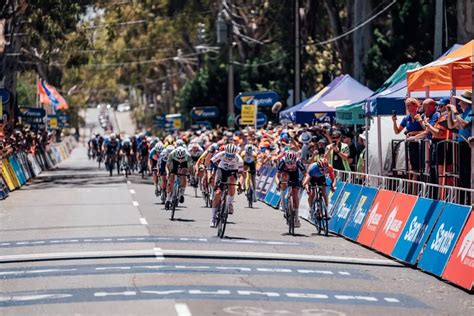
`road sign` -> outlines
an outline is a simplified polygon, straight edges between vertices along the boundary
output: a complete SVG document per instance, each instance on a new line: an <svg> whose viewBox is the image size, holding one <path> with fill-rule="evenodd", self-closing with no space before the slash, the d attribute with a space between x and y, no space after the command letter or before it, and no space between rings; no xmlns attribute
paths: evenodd
<svg viewBox="0 0 474 316"><path fill-rule="evenodd" d="M268 122L268 118L266 114L262 112L257 112L257 127L263 127ZM239 115L236 117L236 121L238 125L242 126L248 124L243 124L241 117L241 115ZM253 123L252 125L254 125Z"/></svg>
<svg viewBox="0 0 474 316"><path fill-rule="evenodd" d="M0 98L4 106L5 105L9 103L11 94L7 89L1 88L0 88Z"/></svg>
<svg viewBox="0 0 474 316"><path fill-rule="evenodd" d="M56 115L48 115L48 129L57 129L58 127L58 119Z"/></svg>
<svg viewBox="0 0 474 316"><path fill-rule="evenodd" d="M261 91L259 92L247 92L241 93L234 98L234 104L238 109L242 108L242 105L247 104L254 104L260 107L272 107L280 98L276 92L272 91Z"/></svg>
<svg viewBox="0 0 474 316"><path fill-rule="evenodd" d="M241 116L241 120L243 125L253 125L255 124L256 116L256 106L253 104L244 104L243 106L242 104Z"/></svg>
<svg viewBox="0 0 474 316"><path fill-rule="evenodd" d="M206 107L196 107L191 110L191 116L193 120L200 120L213 119L218 117L220 112L218 107L214 106L208 106Z"/></svg>
<svg viewBox="0 0 474 316"><path fill-rule="evenodd" d="M46 115L46 111L45 110L41 108L27 107L19 107L18 110L18 114L20 117L27 118L27 117L34 118L42 118Z"/></svg>

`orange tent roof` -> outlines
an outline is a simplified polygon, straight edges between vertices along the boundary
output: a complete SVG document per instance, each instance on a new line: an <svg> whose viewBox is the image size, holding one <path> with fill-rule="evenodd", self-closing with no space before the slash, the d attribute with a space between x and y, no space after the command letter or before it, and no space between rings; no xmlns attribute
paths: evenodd
<svg viewBox="0 0 474 316"><path fill-rule="evenodd" d="M429 64L407 72L407 89L409 92L414 91L425 91L428 86L430 90L449 90L453 88L460 89L472 89L472 76L473 62L474 40L472 40L453 52Z"/></svg>

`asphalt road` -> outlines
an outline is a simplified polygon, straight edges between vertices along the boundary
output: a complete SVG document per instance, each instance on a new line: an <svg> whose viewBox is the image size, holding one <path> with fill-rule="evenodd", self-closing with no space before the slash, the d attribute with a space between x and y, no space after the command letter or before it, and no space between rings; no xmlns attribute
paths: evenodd
<svg viewBox="0 0 474 316"><path fill-rule="evenodd" d="M111 177L87 158L85 148L80 147L56 169L45 173L0 203L0 315L54 315L77 314L120 315L337 315L474 315L473 299L469 294L432 276L400 264L337 236L324 237L315 235L315 229L305 221L295 237L289 236L281 213L261 203L249 210L242 195L236 199L235 214L231 216L225 239L217 239L215 229L209 228L210 209L204 208L202 198L196 198L190 187L187 191L185 203L177 212L176 221L169 221L169 214L154 196L150 178L142 179L135 175L128 179L115 175Z"/></svg>

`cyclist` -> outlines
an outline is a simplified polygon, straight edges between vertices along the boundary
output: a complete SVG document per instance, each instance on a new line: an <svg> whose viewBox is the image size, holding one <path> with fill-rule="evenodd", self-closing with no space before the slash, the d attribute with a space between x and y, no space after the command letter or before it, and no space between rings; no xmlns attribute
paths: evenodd
<svg viewBox="0 0 474 316"><path fill-rule="evenodd" d="M113 161L114 163L117 159L118 158L114 156L120 151L120 144L116 138L116 135L112 133L109 138L104 141L103 148L104 153L105 152L106 156L107 168L113 168L113 165L110 165L110 161L111 159L115 160Z"/></svg>
<svg viewBox="0 0 474 316"><path fill-rule="evenodd" d="M150 152L148 157L149 169L152 170L153 178L153 183L155 188L158 182L158 172L157 168L160 155L164 148L163 144L159 141L152 149ZM160 193L157 190L156 194Z"/></svg>
<svg viewBox="0 0 474 316"><path fill-rule="evenodd" d="M190 153L191 159L192 159L194 168L193 169L193 174L196 176L196 183L193 185L197 187L199 182L197 181L197 177L198 178L202 177L203 173L202 170L196 169L195 166L196 166L199 159L203 153L204 151L202 147L197 142L193 142L188 145L188 152Z"/></svg>
<svg viewBox="0 0 474 316"><path fill-rule="evenodd" d="M181 147L186 148L186 144L185 143L182 139L178 139L177 141L176 139L176 147Z"/></svg>
<svg viewBox="0 0 474 316"><path fill-rule="evenodd" d="M253 199L255 203L257 201L255 187L256 189L256 177L255 179L256 171L256 166L257 156L255 148L252 144L248 144L244 147L244 151L240 154L243 160L244 165L243 182L245 185L247 182L247 173L250 175L251 179L249 180L252 184L254 189L253 194Z"/></svg>
<svg viewBox="0 0 474 316"><path fill-rule="evenodd" d="M303 184L308 194L308 202L311 207L314 197L314 190L309 189L312 185L313 187L318 186L322 188L321 191L326 203L325 205L328 206L329 205L328 196L326 190L326 175L329 175L331 182L331 191L335 192L335 176L333 166L329 164L328 160L325 158L321 158L316 162L311 164L308 168L308 170L304 180L303 179Z"/></svg>
<svg viewBox="0 0 474 316"><path fill-rule="evenodd" d="M167 174L166 165L168 160L169 154L176 148L172 145L168 145L160 154L158 158L158 173L161 178L162 181L160 190L165 191L166 191L167 185Z"/></svg>
<svg viewBox="0 0 474 316"><path fill-rule="evenodd" d="M89 158L95 159L96 156L98 152L98 139L100 135L101 134L92 135L88 142L88 148Z"/></svg>
<svg viewBox="0 0 474 316"><path fill-rule="evenodd" d="M292 193L295 216L295 227L297 228L301 226L298 215L299 199L299 191L301 187L300 173L305 174L306 170L301 160L294 151L290 150L285 153L285 154L283 159L278 162L277 168L276 181L278 190L282 192L286 190L287 186L291 187ZM280 208L283 209L283 196L280 200Z"/></svg>
<svg viewBox="0 0 474 316"><path fill-rule="evenodd" d="M226 145L224 150L215 155L211 160L211 163L215 166L216 170L214 197L212 204L212 215L210 225L212 227L216 227L216 215L219 207L222 191L222 186L218 184L222 182L230 184L226 203L229 208L229 214L233 214L233 201L235 193L235 185L239 177L243 171L243 161L240 155L238 155L238 147L232 143ZM242 177L240 177L240 187L242 187Z"/></svg>
<svg viewBox="0 0 474 316"><path fill-rule="evenodd" d="M127 135L123 140L121 146L121 154L125 160L127 164L129 169L131 168L131 162L132 144L130 139Z"/></svg>
<svg viewBox="0 0 474 316"><path fill-rule="evenodd" d="M214 166L211 162L211 160L217 152L218 151L218 147L217 143L213 143L202 153L195 165L195 172L198 173L198 177L199 175L199 171L202 165L204 168L206 173L204 177L202 177L203 185L203 190L206 190L208 185L209 184L213 182L213 174Z"/></svg>
<svg viewBox="0 0 474 316"><path fill-rule="evenodd" d="M140 161L139 174L140 172L144 176L147 170L147 161L149 153L150 148L147 139L143 136L138 146L138 160Z"/></svg>
<svg viewBox="0 0 474 316"><path fill-rule="evenodd" d="M186 185L186 175L189 174L192 167L192 160L187 150L183 147L178 147L170 153L167 161L166 166L168 172L168 176L167 199L165 203L165 209L169 209L172 199L172 191L176 175L180 174L180 183L179 202L184 204L184 193Z"/></svg>

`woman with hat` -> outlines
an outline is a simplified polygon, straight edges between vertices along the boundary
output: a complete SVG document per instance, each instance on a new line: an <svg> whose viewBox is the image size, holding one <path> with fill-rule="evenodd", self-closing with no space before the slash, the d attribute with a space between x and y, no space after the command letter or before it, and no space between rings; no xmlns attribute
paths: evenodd
<svg viewBox="0 0 474 316"><path fill-rule="evenodd" d="M471 177L471 151L468 140L472 135L472 91L466 90L459 96L454 96L454 98L458 100L462 113L458 113L456 106L451 104L448 105L448 128L456 128L460 131L458 133L459 151L459 169L460 171L459 186L467 188L471 186L470 175ZM466 203L468 203L469 198L467 197Z"/></svg>

